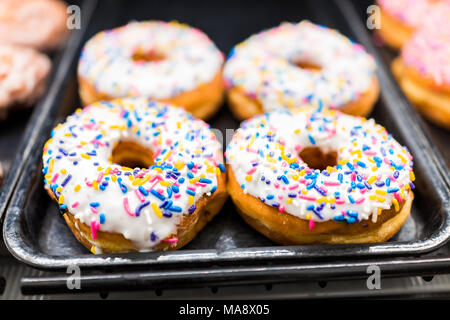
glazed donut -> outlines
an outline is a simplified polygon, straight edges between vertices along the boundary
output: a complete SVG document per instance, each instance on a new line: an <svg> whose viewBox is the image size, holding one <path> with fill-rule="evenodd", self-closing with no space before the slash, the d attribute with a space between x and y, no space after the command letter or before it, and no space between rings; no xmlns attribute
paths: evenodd
<svg viewBox="0 0 450 320"><path fill-rule="evenodd" d="M223 97L222 67L224 59L223 55L209 38L199 30L176 22L148 21L150 22L133 22L118 28L101 32L88 41L83 50L79 61L78 74L82 104L87 105L98 100L107 100L129 96L142 96L160 101L183 106L196 117L203 119L211 117L220 107Z"/></svg>
<svg viewBox="0 0 450 320"><path fill-rule="evenodd" d="M187 244L220 209L227 197L225 182L226 178L221 147L207 124L194 118L182 109L159 102L153 102L143 98L129 98L95 103L77 111L54 129L51 138L44 146L43 159L43 169L46 191L57 201L67 223L77 239L93 253L107 253L177 249Z"/></svg>
<svg viewBox="0 0 450 320"><path fill-rule="evenodd" d="M396 78L405 94L411 101L421 114L434 123L450 130L450 10L450 2L444 3L445 2L436 5L423 27L415 33L410 40L405 43L400 56L393 60L391 67Z"/></svg>
<svg viewBox="0 0 450 320"><path fill-rule="evenodd" d="M47 56L38 52L31 48L13 45L0 45L0 118L4 118L11 107L26 107L32 105L44 92L46 87L46 83L51 67L51 62Z"/></svg>
<svg viewBox="0 0 450 320"><path fill-rule="evenodd" d="M398 231L409 215L413 198L414 180L412 156L392 138L383 127L377 124L373 120L347 115L335 110L310 109L294 113L279 110L257 116L244 122L233 137L226 150L229 193L238 211L247 223L270 239L281 244L346 243L366 243L386 241Z"/></svg>
<svg viewBox="0 0 450 320"><path fill-rule="evenodd" d="M62 45L68 34L68 29L66 25L67 14L66 4L58 0L0 0L0 44L14 44L28 46L45 51L52 50Z"/></svg>
<svg viewBox="0 0 450 320"><path fill-rule="evenodd" d="M235 46L224 68L224 75L228 90L228 100L232 111L238 119L242 120L275 109L293 109L314 104L321 105L355 115L365 115L370 112L378 96L379 88L375 72L376 68L374 60L360 45L353 43L347 38L336 31L307 21L303 21L297 24L284 23L279 26L260 33Z"/></svg>

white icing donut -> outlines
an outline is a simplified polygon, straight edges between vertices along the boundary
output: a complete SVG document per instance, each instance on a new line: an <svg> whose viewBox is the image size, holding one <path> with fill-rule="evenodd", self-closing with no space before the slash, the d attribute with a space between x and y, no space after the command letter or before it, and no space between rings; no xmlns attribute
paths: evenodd
<svg viewBox="0 0 450 320"><path fill-rule="evenodd" d="M63 211L68 210L83 223L91 227L92 238L95 246L96 232L101 231L117 233L132 241L139 250L149 250L169 236L176 233L177 225L183 215L192 213L196 208L195 203L204 195L210 195L217 190L217 175L224 171L221 147L207 124L194 118L182 109L161 103L152 102L142 98L130 98L108 102L99 102L80 110L67 118L66 122L57 126L52 133L52 137L46 144L44 148L43 160L46 188L50 188L59 201L60 207ZM133 141L150 149L154 158L154 165L147 169L130 169L110 162L113 147L120 141Z"/></svg>
<svg viewBox="0 0 450 320"><path fill-rule="evenodd" d="M182 93L193 90L203 84L210 82L221 69L224 60L223 55L209 38L199 30L176 22L169 22L151 21L147 22L132 22L122 27L100 32L87 42L82 51L78 68L78 75L93 85L97 91L112 98L131 96L140 96L160 100L174 97ZM161 61L134 61L133 56L139 53L164 57Z"/></svg>
<svg viewBox="0 0 450 320"><path fill-rule="evenodd" d="M260 199L263 203L277 208L282 212L310 221L310 226L317 222L332 220L352 223L368 219L371 214L374 221L382 209L388 209L393 205L398 212L400 202L404 201L413 185L412 157L407 150L391 137L382 126L376 124L374 120L351 116L336 111L315 109L294 114L284 111L276 111L255 117L243 123L240 129L234 135L226 150L227 163L244 192ZM312 169L299 157L299 152L308 147L318 147L324 152L336 151L338 164L323 171Z"/></svg>
<svg viewBox="0 0 450 320"><path fill-rule="evenodd" d="M284 23L279 26L252 36L234 47L224 68L224 76L229 87L238 87L251 97L256 97L260 101L264 111L268 111L281 108L288 109L307 106L320 103L330 108L338 108L356 100L364 93L370 89L375 74L376 66L373 58L358 44L352 42L335 30L313 24L307 21L303 21L297 24ZM308 63L322 68L319 72L303 69L296 66L297 63Z"/></svg>

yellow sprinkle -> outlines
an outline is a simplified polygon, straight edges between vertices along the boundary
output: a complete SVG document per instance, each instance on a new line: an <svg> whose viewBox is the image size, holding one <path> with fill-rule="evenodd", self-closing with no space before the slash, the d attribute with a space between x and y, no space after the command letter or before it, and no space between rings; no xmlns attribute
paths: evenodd
<svg viewBox="0 0 450 320"><path fill-rule="evenodd" d="M376 181L377 177L375 176L371 176L373 177L369 178L368 183L371 184Z"/></svg>
<svg viewBox="0 0 450 320"><path fill-rule="evenodd" d="M297 129L293 132L296 134L300 133L300 129Z"/></svg>
<svg viewBox="0 0 450 320"><path fill-rule="evenodd" d="M374 172L378 170L378 167L374 166L372 167L372 171L374 171Z"/></svg>
<svg viewBox="0 0 450 320"><path fill-rule="evenodd" d="M299 179L299 176L295 174L292 176L292 179L296 181Z"/></svg>
<svg viewBox="0 0 450 320"><path fill-rule="evenodd" d="M377 199L379 202L385 202L385 198L380 196L378 196Z"/></svg>
<svg viewBox="0 0 450 320"><path fill-rule="evenodd" d="M410 179L411 181L415 181L415 175L413 171L410 171Z"/></svg>
<svg viewBox="0 0 450 320"><path fill-rule="evenodd" d="M75 185L74 191L77 192L82 188L80 187L82 186L78 185L76 187Z"/></svg>
<svg viewBox="0 0 450 320"><path fill-rule="evenodd" d="M160 181L160 184L165 187L169 187L171 184L167 181Z"/></svg>
<svg viewBox="0 0 450 320"><path fill-rule="evenodd" d="M62 187L60 186L56 188L56 191L60 193L62 191Z"/></svg>
<svg viewBox="0 0 450 320"><path fill-rule="evenodd" d="M194 203L194 196L190 195L188 198L188 202L190 206L191 205Z"/></svg>
<svg viewBox="0 0 450 320"><path fill-rule="evenodd" d="M90 250L91 252L91 253L95 254L96 253L95 248L95 246L91 246Z"/></svg>
<svg viewBox="0 0 450 320"><path fill-rule="evenodd" d="M305 217L307 220L311 219L311 214L309 213L308 212L305 216Z"/></svg>
<svg viewBox="0 0 450 320"><path fill-rule="evenodd" d="M47 174L43 177L46 179L47 179L47 180L52 178L52 175L51 174Z"/></svg>
<svg viewBox="0 0 450 320"><path fill-rule="evenodd" d="M86 159L90 159L90 156L86 154L81 154L81 157Z"/></svg>
<svg viewBox="0 0 450 320"><path fill-rule="evenodd" d="M293 203L292 202L292 198L289 198L285 201L289 204Z"/></svg>
<svg viewBox="0 0 450 320"><path fill-rule="evenodd" d="M112 181L115 182L117 181L117 176L116 175L112 175L111 178Z"/></svg>
<svg viewBox="0 0 450 320"><path fill-rule="evenodd" d="M405 163L408 161L402 156L404 155L398 154L398 157L403 161L401 162Z"/></svg>
<svg viewBox="0 0 450 320"><path fill-rule="evenodd" d="M52 173L54 165L54 159L52 159L54 158L50 159L49 164L49 168L48 172L51 173Z"/></svg>
<svg viewBox="0 0 450 320"><path fill-rule="evenodd" d="M109 175L110 173L111 167L108 167L105 171L105 175Z"/></svg>
<svg viewBox="0 0 450 320"><path fill-rule="evenodd" d="M95 190L99 190L97 179L96 181L95 179L92 183L93 186Z"/></svg>
<svg viewBox="0 0 450 320"><path fill-rule="evenodd" d="M375 195L371 195L370 194L369 199L373 201L374 200L376 200L377 196Z"/></svg>
<svg viewBox="0 0 450 320"><path fill-rule="evenodd" d="M399 205L398 201L394 198L393 200L392 198L392 203L394 204L395 210L397 213L399 210Z"/></svg>
<svg viewBox="0 0 450 320"><path fill-rule="evenodd" d="M327 198L325 197L321 197L323 198L319 198L315 201L318 203L326 202L325 203L327 202Z"/></svg>
<svg viewBox="0 0 450 320"><path fill-rule="evenodd" d="M246 181L252 181L252 176L251 175L247 175L245 178Z"/></svg>
<svg viewBox="0 0 450 320"><path fill-rule="evenodd" d="M180 160L178 160L174 163L174 167L178 170L180 170L185 166L185 162Z"/></svg>
<svg viewBox="0 0 450 320"><path fill-rule="evenodd" d="M65 196L61 195L58 200L58 202L60 205L64 203L64 197Z"/></svg>
<svg viewBox="0 0 450 320"><path fill-rule="evenodd" d="M198 182L200 180L198 179L200 178L196 177L191 179L188 181L192 184L194 184Z"/></svg>
<svg viewBox="0 0 450 320"><path fill-rule="evenodd" d="M162 216L162 212L156 203L153 203L151 204L154 211L157 217L162 218L163 214Z"/></svg>
<svg viewBox="0 0 450 320"><path fill-rule="evenodd" d="M375 191L377 194L382 195L386 195L387 193L387 192L383 190L379 190L379 189Z"/></svg>
<svg viewBox="0 0 450 320"><path fill-rule="evenodd" d="M357 154L359 159L360 158L362 157L361 150L358 149L351 152L352 155Z"/></svg>

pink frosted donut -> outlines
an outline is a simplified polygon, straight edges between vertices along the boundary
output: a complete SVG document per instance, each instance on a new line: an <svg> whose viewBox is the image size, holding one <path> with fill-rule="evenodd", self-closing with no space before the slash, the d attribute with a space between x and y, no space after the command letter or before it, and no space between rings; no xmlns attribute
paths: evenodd
<svg viewBox="0 0 450 320"><path fill-rule="evenodd" d="M58 0L0 0L0 44L15 44L29 46L33 47L39 50L51 50L61 45L68 33L66 22L67 16L65 3Z"/></svg>
<svg viewBox="0 0 450 320"><path fill-rule="evenodd" d="M0 45L0 115L4 114L9 107L16 106L28 106L35 102L43 93L45 89L46 80L50 71L51 63L47 56L33 49L20 46L10 45Z"/></svg>
<svg viewBox="0 0 450 320"><path fill-rule="evenodd" d="M381 28L377 32L388 45L396 49L400 49L405 42L410 38L412 34L422 23L434 6L440 2L448 2L448 0L377 0L378 5L381 7Z"/></svg>
<svg viewBox="0 0 450 320"><path fill-rule="evenodd" d="M417 107L420 112L429 119L434 122L450 129L450 2L443 2L435 5L433 9L429 14L419 30L415 32L410 40L406 42L402 49L400 57L394 60L392 67L393 71L406 95Z"/></svg>

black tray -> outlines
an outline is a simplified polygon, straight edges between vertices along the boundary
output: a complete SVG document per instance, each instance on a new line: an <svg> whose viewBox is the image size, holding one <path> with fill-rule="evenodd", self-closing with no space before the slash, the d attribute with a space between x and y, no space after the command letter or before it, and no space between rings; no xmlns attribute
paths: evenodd
<svg viewBox="0 0 450 320"><path fill-rule="evenodd" d="M364 45L375 55L379 65L378 74L382 93L372 116L389 130L401 143L406 145L415 157L416 189L411 216L397 235L389 242L378 244L295 246L277 246L246 225L236 213L232 203L228 201L220 213L187 247L175 252L158 252L111 255L93 255L77 242L59 213L57 204L49 198L43 188L41 169L41 150L53 126L77 108L75 68L71 68L70 80L48 109L49 120L34 127L35 139L27 144L31 150L5 218L3 232L7 247L16 258L37 268L62 271L70 265L76 265L91 272L98 272L96 285L108 285L110 279L127 282L127 277L138 286L139 278L145 283L147 277L161 280L160 286L187 281L190 277L207 281L250 281L272 277L278 279L300 272L303 276L341 277L354 275L361 272L363 266L377 262L396 270L395 259L431 252L444 245L450 238L450 186L448 174L443 168L443 162L421 127L419 118L399 91L385 66L370 43L370 39L355 10L348 1L303 1L294 3L230 2L188 4L182 1L165 4L142 1L128 1L100 2L87 33L91 35L97 31L125 24L130 20L158 19L165 20L176 19L204 30L226 54L234 45L254 33L285 21L299 21L305 18L337 29ZM237 128L239 123L232 117L226 105L210 122L215 129ZM148 273L132 273L145 268ZM106 270L114 274L105 275ZM125 270L130 273L118 273Z"/></svg>
<svg viewBox="0 0 450 320"><path fill-rule="evenodd" d="M44 96L38 101L34 107L23 110L11 111L7 120L0 121L0 161L4 170L4 177L3 182L0 186L0 222L10 199L14 191L16 184L25 165L26 160L30 154L31 148L38 132L34 128L40 127L43 122L48 120L53 121L48 115L48 109L60 93L67 77L68 69L74 59L77 55L79 45L84 29L72 31L66 45L62 48L50 54L52 62L52 68L48 83L48 88ZM96 1L87 1L75 0L70 4L82 7L82 24L87 24L89 20Z"/></svg>

